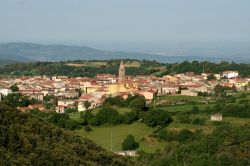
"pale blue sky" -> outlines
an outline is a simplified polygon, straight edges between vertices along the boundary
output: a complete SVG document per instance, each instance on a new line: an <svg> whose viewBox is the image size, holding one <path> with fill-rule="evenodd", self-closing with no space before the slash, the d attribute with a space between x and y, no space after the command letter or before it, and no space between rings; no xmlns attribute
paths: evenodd
<svg viewBox="0 0 250 166"><path fill-rule="evenodd" d="M159 43L164 42L250 42L250 0L0 0L0 42L11 42L16 41L46 43L70 43L75 44L110 42L108 43L125 42L138 42L136 43L151 42Z"/></svg>

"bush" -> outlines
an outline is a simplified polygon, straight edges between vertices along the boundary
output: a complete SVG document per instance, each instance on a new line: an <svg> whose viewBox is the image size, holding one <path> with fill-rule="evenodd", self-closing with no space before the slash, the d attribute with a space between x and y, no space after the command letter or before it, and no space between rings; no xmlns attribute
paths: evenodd
<svg viewBox="0 0 250 166"><path fill-rule="evenodd" d="M131 124L133 121L137 120L138 116L137 117L137 112L133 111L129 112L128 112L123 115L123 123L127 124Z"/></svg>
<svg viewBox="0 0 250 166"><path fill-rule="evenodd" d="M111 116L108 121L108 123L115 125L117 124L121 124L123 121L123 116L118 114L117 115Z"/></svg>
<svg viewBox="0 0 250 166"><path fill-rule="evenodd" d="M167 140L167 131L165 130L160 130L158 134L158 136L160 139Z"/></svg>
<svg viewBox="0 0 250 166"><path fill-rule="evenodd" d="M92 118L88 120L88 124L92 125L93 126L97 126L101 125L101 123L97 117L92 117Z"/></svg>
<svg viewBox="0 0 250 166"><path fill-rule="evenodd" d="M192 122L192 124L199 125L204 125L205 123L205 119L201 118L195 118Z"/></svg>
<svg viewBox="0 0 250 166"><path fill-rule="evenodd" d="M168 112L161 110L150 110L146 115L144 120L145 124L149 126L150 127L160 126L164 126L172 121L171 117L169 116Z"/></svg>
<svg viewBox="0 0 250 166"><path fill-rule="evenodd" d="M186 129L184 129L180 131L177 137L178 141L182 142L192 139L193 135L194 134L190 131Z"/></svg>
<svg viewBox="0 0 250 166"><path fill-rule="evenodd" d="M105 99L104 104L105 106L107 104L119 106L123 106L125 101L121 96L118 96L114 97L110 97Z"/></svg>
<svg viewBox="0 0 250 166"><path fill-rule="evenodd" d="M191 119L189 116L190 115L179 115L178 114L177 119L179 122L179 123L190 124L192 120Z"/></svg>
<svg viewBox="0 0 250 166"><path fill-rule="evenodd" d="M128 135L124 140L122 143L122 149L125 150L133 150L139 147L139 143L135 141L134 136L132 135Z"/></svg>
<svg viewBox="0 0 250 166"><path fill-rule="evenodd" d="M197 106L193 106L192 111L194 113L198 113L199 112L199 108Z"/></svg>
<svg viewBox="0 0 250 166"><path fill-rule="evenodd" d="M145 108L146 102L146 101L144 97L139 97L130 102L129 107L139 110L143 110Z"/></svg>
<svg viewBox="0 0 250 166"><path fill-rule="evenodd" d="M168 141L176 141L177 140L177 136L179 134L175 131L168 130L170 131L162 130L160 130L158 134L158 137L163 140Z"/></svg>
<svg viewBox="0 0 250 166"><path fill-rule="evenodd" d="M88 125L87 124L84 128L85 131L88 132L92 131L92 128Z"/></svg>
<svg viewBox="0 0 250 166"><path fill-rule="evenodd" d="M71 119L69 119L65 121L64 124L65 128L70 130L74 130L78 128L80 128L80 124L76 121Z"/></svg>
<svg viewBox="0 0 250 166"><path fill-rule="evenodd" d="M77 112L77 109L73 108L67 108L66 110L65 108L65 113L68 113L66 114L70 113Z"/></svg>

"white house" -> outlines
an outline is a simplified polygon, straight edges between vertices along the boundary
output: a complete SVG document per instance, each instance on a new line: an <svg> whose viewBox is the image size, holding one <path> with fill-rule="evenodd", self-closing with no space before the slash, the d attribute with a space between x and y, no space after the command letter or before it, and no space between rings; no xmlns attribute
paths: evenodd
<svg viewBox="0 0 250 166"><path fill-rule="evenodd" d="M239 72L237 71L225 71L222 73L222 77L224 77L228 79L235 78L239 76Z"/></svg>
<svg viewBox="0 0 250 166"><path fill-rule="evenodd" d="M164 94L174 94L178 92L179 90L179 86L175 85L163 85L159 87L161 89L158 89L158 91L161 95L161 93Z"/></svg>
<svg viewBox="0 0 250 166"><path fill-rule="evenodd" d="M196 91L190 90L181 90L181 95L188 96L198 96L198 93Z"/></svg>
<svg viewBox="0 0 250 166"><path fill-rule="evenodd" d="M6 96L9 94L12 93L12 90L10 89L4 88L6 89L0 89L0 94L4 94L2 95Z"/></svg>
<svg viewBox="0 0 250 166"><path fill-rule="evenodd" d="M75 104L75 101L73 100L58 100L57 106L58 104L58 106L62 106L66 107L71 106Z"/></svg>
<svg viewBox="0 0 250 166"><path fill-rule="evenodd" d="M222 121L222 114L213 114L215 115L211 115L211 121Z"/></svg>
<svg viewBox="0 0 250 166"><path fill-rule="evenodd" d="M113 152L116 154L122 156L129 156L133 157L138 156L138 155L137 151L133 150L128 150L126 151L119 151Z"/></svg>

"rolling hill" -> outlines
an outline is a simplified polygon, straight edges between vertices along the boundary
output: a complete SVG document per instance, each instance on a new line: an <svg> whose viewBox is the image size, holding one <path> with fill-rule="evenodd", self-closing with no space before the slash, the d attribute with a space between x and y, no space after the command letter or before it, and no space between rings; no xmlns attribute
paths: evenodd
<svg viewBox="0 0 250 166"><path fill-rule="evenodd" d="M23 113L0 103L0 165L73 165L113 165L115 166L132 165L130 161L106 151L98 145L87 139L77 136L72 132L61 129L46 122L30 114Z"/></svg>
<svg viewBox="0 0 250 166"><path fill-rule="evenodd" d="M161 62L166 62L170 63L175 62L180 62L185 60L192 61L196 60L197 61L209 61L213 62L228 61L242 62L246 63L250 62L250 57L226 57L218 58L222 56L216 55L212 56L200 56L195 54L193 55L189 53L188 55L179 55L173 54L174 56L170 54L166 55L153 54L147 53L138 53L134 52L132 53L115 51L111 51L99 50L84 46L78 46L56 45L45 45L29 43L7 43L5 44L0 44L0 59L5 59L5 60L25 62L34 61L54 61L77 60L79 59L84 60L92 60L123 59L128 58L133 59L137 59L141 60L144 59L151 60L155 60Z"/></svg>

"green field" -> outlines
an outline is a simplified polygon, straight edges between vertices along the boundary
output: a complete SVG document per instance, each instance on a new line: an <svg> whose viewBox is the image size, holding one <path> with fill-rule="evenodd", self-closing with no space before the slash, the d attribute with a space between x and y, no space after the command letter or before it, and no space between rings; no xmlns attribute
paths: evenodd
<svg viewBox="0 0 250 166"><path fill-rule="evenodd" d="M159 100L166 100L177 101L181 100L192 101L197 101L206 100L206 99L205 97L197 96L191 96L177 95L173 95L169 96L169 95L167 96L163 96L159 97Z"/></svg>
<svg viewBox="0 0 250 166"><path fill-rule="evenodd" d="M183 105L167 106L161 107L157 107L157 108L171 112L187 111L192 110L192 109L194 106L195 105L189 104L185 104ZM201 110L206 109L208 107L214 106L214 104L196 104L195 106L196 106Z"/></svg>
<svg viewBox="0 0 250 166"><path fill-rule="evenodd" d="M124 139L127 135L132 134L135 138L140 144L140 150L150 153L154 152L158 149L163 149L169 142L160 141L148 136L154 132L155 128L147 127L144 123L138 122L128 125L115 125L117 126L108 125L97 127L92 127L93 130L90 132L86 132L83 128L75 131L79 135L86 137L92 140L96 143L99 144L106 149L111 151L111 147L113 151L121 150L121 144ZM192 110L194 104L190 104L189 102L196 102L196 106L198 107L201 112L197 114L189 114L193 118L198 117L206 119L205 124L201 125L187 124L179 123L176 118L176 115L172 116L173 122L163 129L170 130L174 130L178 131L182 129L188 129L194 131L198 129L202 130L206 133L211 133L214 128L213 122L210 121L210 115L202 111L209 107L216 105L212 103L206 104L199 104L200 101L204 101L204 97L177 96L165 96L158 99L158 101L163 100L173 100L177 101L184 100L188 103L181 105L173 105L161 107L156 107L164 110L174 112L179 112ZM238 126L246 124L250 124L250 119L243 118L227 117L223 117L223 122L227 122L233 125ZM126 108L113 106L113 108L117 110L120 114L131 111L131 108ZM69 117L76 120L80 120L80 113L71 113ZM91 110L95 113L99 111L98 107L97 109ZM248 99L249 95L244 99ZM111 145L111 139L112 141L112 148Z"/></svg>
<svg viewBox="0 0 250 166"><path fill-rule="evenodd" d="M140 149L141 149L147 152L154 152L158 149L162 149L166 143L162 142L154 141L148 140L150 141L144 141L144 137L145 138L154 131L154 129L146 126L145 124L138 122L136 122L130 125L104 126L96 127L92 127L93 131L89 132L85 132L84 129L80 129L76 131L76 133L84 137L86 137L90 139L96 143L101 145L103 147L108 150L111 150L111 139L112 141L112 151L121 150L121 144L124 139L127 135L131 134L135 137L136 141L139 141L140 145Z"/></svg>

